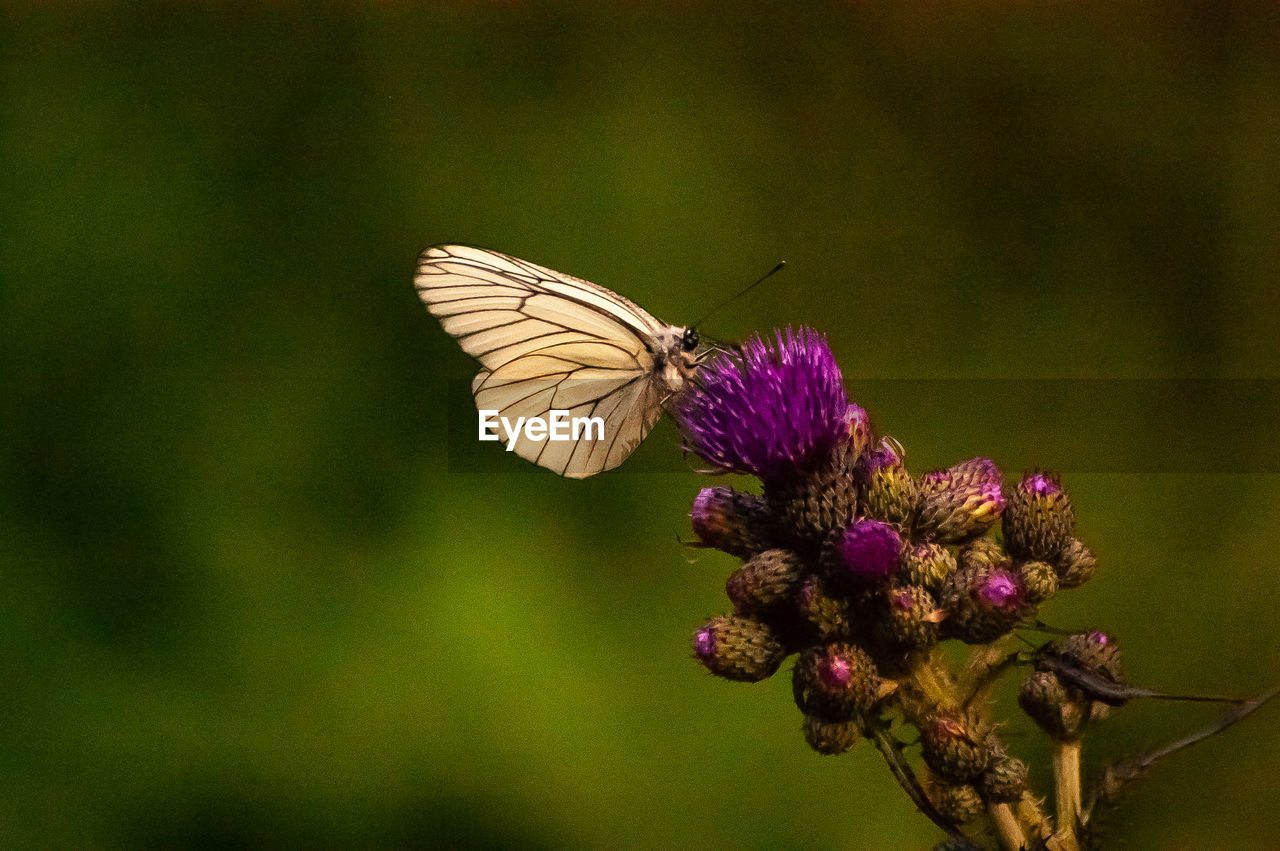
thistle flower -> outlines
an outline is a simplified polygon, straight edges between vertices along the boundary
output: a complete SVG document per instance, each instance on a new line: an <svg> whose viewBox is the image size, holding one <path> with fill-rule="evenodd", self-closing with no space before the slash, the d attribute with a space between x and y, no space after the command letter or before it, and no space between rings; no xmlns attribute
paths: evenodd
<svg viewBox="0 0 1280 851"><path fill-rule="evenodd" d="M877 584L889 578L897 568L902 550L902 538L895 527L885 522L861 517L846 528L836 540L829 560L838 575L864 585Z"/></svg>
<svg viewBox="0 0 1280 851"><path fill-rule="evenodd" d="M830 721L847 721L869 711L891 688L880 678L875 664L867 653L857 645L838 642L829 645L812 647L801 653L797 660L793 674L793 692L797 706L808 715L814 715Z"/></svg>
<svg viewBox="0 0 1280 851"><path fill-rule="evenodd" d="M1071 541L1074 517L1072 504L1057 477L1048 473L1036 472L1026 475L1007 495L1007 509L1004 516L1005 544L1010 553L1020 558L1053 562Z"/></svg>
<svg viewBox="0 0 1280 851"><path fill-rule="evenodd" d="M726 583L726 593L738 613L746 615L760 613L787 597L803 578L803 563L794 553L783 549L772 549L754 555L729 577Z"/></svg>
<svg viewBox="0 0 1280 851"><path fill-rule="evenodd" d="M695 632L693 639L693 656L713 673L726 679L752 682L762 680L772 675L778 668L786 655L785 647L766 624L749 618L737 616L720 616L712 619Z"/></svg>
<svg viewBox="0 0 1280 851"><path fill-rule="evenodd" d="M971 644L987 643L1007 633L1028 614L1030 610L1017 574L1007 568L962 567L949 577L941 592L941 604L948 614L944 627L946 634Z"/></svg>
<svg viewBox="0 0 1280 851"><path fill-rule="evenodd" d="M917 485L905 468L899 446L890 438L882 438L878 443L863 454L859 464L859 475L862 485L862 506L866 516L902 526L906 526L914 511L917 498Z"/></svg>
<svg viewBox="0 0 1280 851"><path fill-rule="evenodd" d="M767 549L767 514L761 497L736 491L726 487L703 488L695 498L690 514L693 531L706 546L716 548L735 556L746 557Z"/></svg>
<svg viewBox="0 0 1280 851"><path fill-rule="evenodd" d="M702 369L698 386L684 396L676 410L676 416L689 448L720 470L755 474L766 481L814 464L850 432L849 405L841 373L823 336L804 326L798 331L777 331L773 341L755 337L743 345L738 354L721 357Z"/></svg>
<svg viewBox="0 0 1280 851"><path fill-rule="evenodd" d="M975 458L944 470L931 472L922 477L919 487L919 503L916 527L923 536L945 543L959 542L983 533L999 519L1005 508L1000 471L990 459Z"/></svg>

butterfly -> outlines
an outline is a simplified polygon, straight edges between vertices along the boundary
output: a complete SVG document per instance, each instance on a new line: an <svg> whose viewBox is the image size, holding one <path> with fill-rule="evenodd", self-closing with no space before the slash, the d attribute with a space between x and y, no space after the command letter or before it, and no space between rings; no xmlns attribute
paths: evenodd
<svg viewBox="0 0 1280 851"><path fill-rule="evenodd" d="M604 429L574 430L572 439L527 439L531 432L515 436L512 448L522 457L567 478L583 478L617 467L634 451L673 400L689 387L708 349L700 344L696 329L664 324L631 301L599 285L497 252L464 245L435 245L420 254L414 283L420 298L445 329L481 366L470 388L483 420L485 412L495 412L508 423L535 417L545 420L555 411L567 411L570 417L600 418Z"/></svg>

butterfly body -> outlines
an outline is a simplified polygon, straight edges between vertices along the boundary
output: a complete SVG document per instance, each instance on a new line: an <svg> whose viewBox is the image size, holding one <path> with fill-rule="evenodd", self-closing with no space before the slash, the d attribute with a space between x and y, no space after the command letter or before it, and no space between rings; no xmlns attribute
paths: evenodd
<svg viewBox="0 0 1280 851"><path fill-rule="evenodd" d="M646 436L667 405L688 387L702 353L694 329L664 324L626 298L596 284L493 251L462 245L435 245L421 252L415 282L420 298L445 329L481 365L471 387L478 410L496 411L508 418L546 417L556 411L603 421L603 438L574 440L516 440L512 449L524 458L566 477L581 478L618 466Z"/></svg>

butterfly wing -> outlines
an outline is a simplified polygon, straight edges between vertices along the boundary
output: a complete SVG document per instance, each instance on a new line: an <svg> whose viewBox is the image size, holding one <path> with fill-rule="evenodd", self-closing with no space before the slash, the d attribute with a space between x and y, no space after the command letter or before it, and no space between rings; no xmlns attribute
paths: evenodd
<svg viewBox="0 0 1280 851"><path fill-rule="evenodd" d="M637 446L660 416L664 394L656 378L650 340L664 326L635 304L603 287L502 254L467 246L447 245L430 247L421 254L415 281L420 297L445 328L482 366L471 387L479 410L495 410L513 425L519 417L547 417L552 410L566 410L569 417L599 417L604 423L603 440L587 429L578 440L531 440L520 434L513 445L515 453L562 476L581 478L618 466Z"/></svg>

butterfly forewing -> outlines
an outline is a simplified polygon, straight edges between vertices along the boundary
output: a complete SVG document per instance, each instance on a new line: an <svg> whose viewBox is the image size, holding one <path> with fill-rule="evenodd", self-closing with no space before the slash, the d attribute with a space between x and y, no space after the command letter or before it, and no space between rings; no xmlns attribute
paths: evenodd
<svg viewBox="0 0 1280 851"><path fill-rule="evenodd" d="M496 252L468 246L446 245L429 247L420 257L415 283L422 301L467 353L478 359L482 367L471 386L478 409L493 410L513 424L520 417L548 417L553 410L568 412L568 417L597 417L604 422L603 440L587 428L579 440L532 440L519 434L512 448L519 455L559 474L579 479L617 466L630 454L656 422L671 392L659 372L655 352L658 336L671 330L633 303L604 287Z"/></svg>

